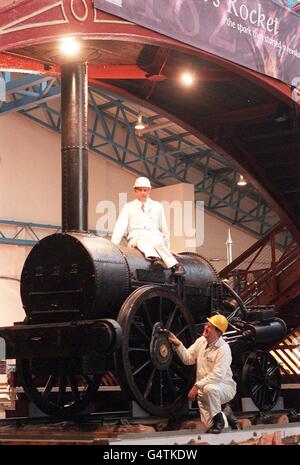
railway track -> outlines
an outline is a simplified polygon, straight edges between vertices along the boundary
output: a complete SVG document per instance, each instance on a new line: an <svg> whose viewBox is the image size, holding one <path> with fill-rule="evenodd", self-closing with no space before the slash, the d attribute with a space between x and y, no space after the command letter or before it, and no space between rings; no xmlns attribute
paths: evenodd
<svg viewBox="0 0 300 465"><path fill-rule="evenodd" d="M151 417L133 419L128 416L128 412L113 412L115 413L97 414L99 413L78 416L76 420L72 421L60 421L47 417L21 417L0 419L0 445L104 445L108 445L110 440L128 432L137 433L155 432L154 425L167 419Z"/></svg>
<svg viewBox="0 0 300 465"><path fill-rule="evenodd" d="M180 422L171 422L166 418L149 417L141 418L130 418L123 412L113 412L115 413L82 415L75 421L60 421L46 417L24 417L4 419L0 420L0 445L109 445L114 446L145 445L188 445L205 443L206 444L227 444L246 441L253 441L261 436L269 438L276 433L280 440L289 436L298 436L300 444L300 422L284 424L264 424L243 426L243 430L235 431L227 429L219 435L206 434L204 428L180 429ZM292 418L298 419L299 415ZM274 416L279 414L275 411Z"/></svg>
<svg viewBox="0 0 300 465"><path fill-rule="evenodd" d="M159 445L175 446L180 445L184 446L195 445L229 445L241 443L246 444L261 444L265 445L272 444L300 444L300 423L288 425L266 425L252 426L241 431L225 431L218 435L207 434L202 430L187 430L175 431L128 433L117 431L86 431L45 431L39 429L5 432L1 431L0 436L0 445L79 445L84 446L88 445L107 446L132 446L141 445L148 446Z"/></svg>

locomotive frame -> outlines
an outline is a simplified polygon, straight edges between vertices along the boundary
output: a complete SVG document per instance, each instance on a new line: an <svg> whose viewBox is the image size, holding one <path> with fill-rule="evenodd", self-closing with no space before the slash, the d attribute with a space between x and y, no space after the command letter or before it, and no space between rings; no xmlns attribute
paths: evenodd
<svg viewBox="0 0 300 465"><path fill-rule="evenodd" d="M116 246L106 239L84 234L68 234L48 235L32 249L25 263L21 279L21 294L27 316L26 321L7 328L0 328L0 336L5 338L7 346L7 358L16 358L18 376L27 396L46 414L62 418L71 418L84 410L97 395L102 375L111 370L115 373L122 390L145 411L157 416L171 416L179 413L187 402L187 394L194 381L194 369L182 364L162 329L174 332L187 347L194 342L207 317L218 311L229 319L229 329L224 336L232 347L234 375L238 384L238 402L242 396L251 397L260 410L269 410L276 404L280 391L280 375L278 363L267 353L266 346L283 337L286 331L285 323L276 317L274 307L246 308L241 299L229 285L221 281L213 267L204 257L189 253L177 254L177 259L186 269L185 277L175 277L170 270L155 267L136 249ZM124 284L116 290L121 276ZM110 282L112 292L104 292Z"/></svg>
<svg viewBox="0 0 300 465"><path fill-rule="evenodd" d="M84 410L97 394L102 375L113 366L122 389L145 410L152 414L165 416L175 415L187 401L187 394L194 381L194 369L183 365L173 350L163 329L173 331L187 347L194 341L207 317L217 311L227 316L230 324L230 330L225 336L232 347L235 374L241 396L246 390L261 410L267 410L275 406L280 390L280 376L278 364L267 354L266 347L285 336L286 328L284 322L276 317L274 308L247 308L232 288L220 280L212 265L203 257L187 252L175 256L186 271L184 277L175 277L170 270L153 267L137 249L116 246L108 240L88 233L87 220L87 73L85 64L68 63L61 66L62 102L62 233L49 236L43 239L32 249L25 262L21 278L21 296L26 315L25 321L0 329L0 336L6 340L6 357L17 359L17 374L28 397L46 414L68 419Z"/></svg>

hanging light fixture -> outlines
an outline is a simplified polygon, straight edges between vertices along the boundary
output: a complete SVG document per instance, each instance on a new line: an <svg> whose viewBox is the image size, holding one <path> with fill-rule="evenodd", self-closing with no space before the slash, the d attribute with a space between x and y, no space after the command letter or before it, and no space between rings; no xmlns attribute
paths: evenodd
<svg viewBox="0 0 300 465"><path fill-rule="evenodd" d="M244 179L243 175L240 174L239 176L239 180L237 181L237 185L240 186L245 186L247 185L247 181Z"/></svg>
<svg viewBox="0 0 300 465"><path fill-rule="evenodd" d="M142 114L140 113L139 112L138 119L135 125L135 129L138 131L140 131L146 128L145 127L145 126L142 119Z"/></svg>

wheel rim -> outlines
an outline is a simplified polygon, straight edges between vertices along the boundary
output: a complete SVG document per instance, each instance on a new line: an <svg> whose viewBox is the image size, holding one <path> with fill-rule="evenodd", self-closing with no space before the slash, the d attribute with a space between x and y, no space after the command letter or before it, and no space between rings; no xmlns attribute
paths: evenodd
<svg viewBox="0 0 300 465"><path fill-rule="evenodd" d="M262 350L260 350L250 354L247 358L244 366L242 375L243 383L247 388L247 393L251 398L258 409L264 411L271 410L275 405L279 397L281 385L280 374L280 369L278 364L274 358L267 352Z"/></svg>
<svg viewBox="0 0 300 465"><path fill-rule="evenodd" d="M78 365L78 360L74 359L45 360L29 359L19 360L17 369L20 374L24 391L27 395L37 406L40 410L48 415L64 418L70 418L81 412L87 407L96 394L101 381L101 375L87 374L80 374L77 369Z"/></svg>
<svg viewBox="0 0 300 465"><path fill-rule="evenodd" d="M180 299L175 294L155 286L143 286L132 293L124 303L119 314L118 321L123 331L123 342L122 347L117 353L115 358L118 378L122 387L145 410L156 415L169 415L176 412L186 400L188 391L195 379L194 368L183 365L176 353L174 353L166 335L159 332L157 325L175 333L188 348L195 339L194 322L188 310Z"/></svg>

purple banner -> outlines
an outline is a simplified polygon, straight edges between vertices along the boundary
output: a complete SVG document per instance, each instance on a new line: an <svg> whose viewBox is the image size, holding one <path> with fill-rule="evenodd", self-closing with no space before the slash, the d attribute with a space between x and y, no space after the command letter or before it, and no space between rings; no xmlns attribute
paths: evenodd
<svg viewBox="0 0 300 465"><path fill-rule="evenodd" d="M112 14L188 44L283 81L296 87L300 80L300 2L293 0L182 0L93 0L95 7L105 12Z"/></svg>

